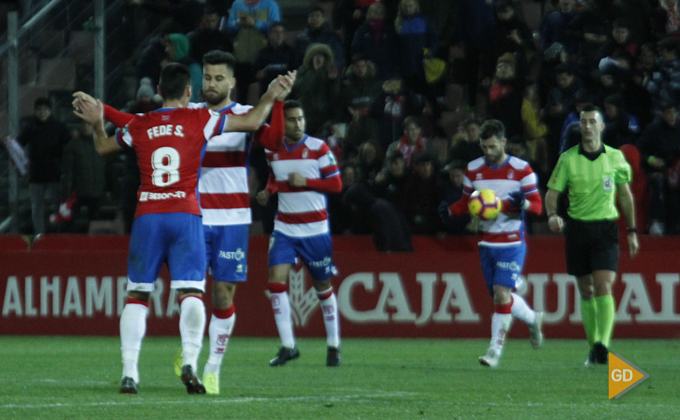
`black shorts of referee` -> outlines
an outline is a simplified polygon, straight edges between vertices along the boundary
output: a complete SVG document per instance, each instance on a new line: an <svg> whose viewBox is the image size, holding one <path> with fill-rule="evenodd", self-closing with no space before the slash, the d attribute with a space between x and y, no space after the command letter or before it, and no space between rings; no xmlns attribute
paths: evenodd
<svg viewBox="0 0 680 420"><path fill-rule="evenodd" d="M583 221L567 218L565 234L566 246L567 273L576 277L580 277L590 274L596 270L605 270L617 272L618 268L619 249L618 236L618 227L615 220Z"/></svg>

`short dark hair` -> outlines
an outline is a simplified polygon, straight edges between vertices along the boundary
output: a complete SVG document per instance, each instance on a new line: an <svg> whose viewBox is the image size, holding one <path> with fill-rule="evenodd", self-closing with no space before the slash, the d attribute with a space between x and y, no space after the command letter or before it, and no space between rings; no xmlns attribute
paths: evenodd
<svg viewBox="0 0 680 420"><path fill-rule="evenodd" d="M323 8L317 5L309 8L308 11L307 15L308 15L315 12L319 12L323 15L325 16L325 12Z"/></svg>
<svg viewBox="0 0 680 420"><path fill-rule="evenodd" d="M505 138L505 128L504 124L500 121L495 119L489 119L484 122L481 127L480 132L480 139L484 140L491 137L495 137L500 140Z"/></svg>
<svg viewBox="0 0 680 420"><path fill-rule="evenodd" d="M304 109L301 102L297 100L286 100L284 103L284 113L286 110L299 108L304 110Z"/></svg>
<svg viewBox="0 0 680 420"><path fill-rule="evenodd" d="M41 106L46 106L51 109L52 107L50 99L46 97L38 97L34 102L34 110Z"/></svg>
<svg viewBox="0 0 680 420"><path fill-rule="evenodd" d="M607 105L607 104L612 105L620 109L623 108L624 103L622 94L613 94L606 96L604 99L604 104Z"/></svg>
<svg viewBox="0 0 680 420"><path fill-rule="evenodd" d="M212 50L203 55L203 65L217 65L224 64L233 74L236 62L235 58L231 53L219 50Z"/></svg>
<svg viewBox="0 0 680 420"><path fill-rule="evenodd" d="M466 128L471 125L476 125L481 128L482 122L479 118L475 117L470 117L462 122L461 125L462 127Z"/></svg>
<svg viewBox="0 0 680 420"><path fill-rule="evenodd" d="M600 114L601 119L603 119L603 115L602 112L599 107L596 106L591 104L589 104L584 106L581 112L581 114L588 112L595 112L599 114Z"/></svg>
<svg viewBox="0 0 680 420"><path fill-rule="evenodd" d="M631 28L627 20L623 18L618 18L613 21L612 26L613 29L619 28L623 28L627 29Z"/></svg>
<svg viewBox="0 0 680 420"><path fill-rule="evenodd" d="M587 103L589 104L593 102L593 96L587 89L583 88L577 91L574 95L574 102L577 103Z"/></svg>
<svg viewBox="0 0 680 420"><path fill-rule="evenodd" d="M412 124L419 128L421 127L421 125L419 117L415 116L408 116L403 120L402 127L405 127Z"/></svg>
<svg viewBox="0 0 680 420"><path fill-rule="evenodd" d="M280 27L284 29L285 31L285 26L282 21L278 21L271 23L268 28L268 33L271 33L272 29L276 27Z"/></svg>
<svg viewBox="0 0 680 420"><path fill-rule="evenodd" d="M657 49L660 51L671 51L677 54L680 50L680 40L672 37L669 37L662 40L657 43Z"/></svg>
<svg viewBox="0 0 680 420"><path fill-rule="evenodd" d="M664 111L668 109L675 109L676 107L676 103L670 100L664 99L660 102L659 106L659 110Z"/></svg>
<svg viewBox="0 0 680 420"><path fill-rule="evenodd" d="M181 99L187 86L190 86L191 78L188 68L182 64L178 63L168 63L161 70L159 85L161 91L161 95L164 100L170 100Z"/></svg>

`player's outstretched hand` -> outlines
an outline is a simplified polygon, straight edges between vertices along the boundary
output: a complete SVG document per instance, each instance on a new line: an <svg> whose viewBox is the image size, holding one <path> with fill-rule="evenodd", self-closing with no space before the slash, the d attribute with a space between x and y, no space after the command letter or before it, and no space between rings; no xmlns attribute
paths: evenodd
<svg viewBox="0 0 680 420"><path fill-rule="evenodd" d="M289 184L294 187L306 187L307 183L306 178L301 175L298 173L290 173L288 179Z"/></svg>
<svg viewBox="0 0 680 420"><path fill-rule="evenodd" d="M261 191L256 195L257 202L262 206L266 206L269 199L271 195L270 191L266 189L265 189Z"/></svg>
<svg viewBox="0 0 680 420"><path fill-rule="evenodd" d="M81 91L80 91L73 93L74 100L73 100L72 104L74 108L76 107L76 103L79 99L82 100L89 102L94 105L96 105L96 99L90 95Z"/></svg>
<svg viewBox="0 0 680 420"><path fill-rule="evenodd" d="M285 75L281 75L277 77L277 81L279 85L282 90L274 99L278 101L283 101L292 89L296 78L297 71L289 72Z"/></svg>
<svg viewBox="0 0 680 420"><path fill-rule="evenodd" d="M443 201L439 204L438 209L438 213L442 221L442 222L446 224L450 217L450 213L448 209L449 205L447 201Z"/></svg>
<svg viewBox="0 0 680 420"><path fill-rule="evenodd" d="M523 192L521 191L514 191L509 194L510 198L509 202L510 201L512 205L518 209L523 209L526 202L526 199Z"/></svg>
<svg viewBox="0 0 680 420"><path fill-rule="evenodd" d="M89 101L80 98L76 98L74 106L74 114L85 121L93 125L95 125L103 119L103 104L98 99L94 104Z"/></svg>

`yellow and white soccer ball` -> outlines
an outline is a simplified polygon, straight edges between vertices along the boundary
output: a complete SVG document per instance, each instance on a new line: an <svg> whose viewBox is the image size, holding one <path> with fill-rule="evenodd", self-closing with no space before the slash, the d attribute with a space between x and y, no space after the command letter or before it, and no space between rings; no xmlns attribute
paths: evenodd
<svg viewBox="0 0 680 420"><path fill-rule="evenodd" d="M468 204L469 211L472 216L482 220L491 220L496 219L502 210L502 203L500 199L493 190L487 189L482 189L474 192L471 195Z"/></svg>

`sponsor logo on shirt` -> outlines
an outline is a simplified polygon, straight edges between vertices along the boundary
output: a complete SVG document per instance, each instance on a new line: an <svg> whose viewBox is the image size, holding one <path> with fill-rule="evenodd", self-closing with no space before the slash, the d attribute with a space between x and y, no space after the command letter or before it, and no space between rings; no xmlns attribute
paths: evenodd
<svg viewBox="0 0 680 420"><path fill-rule="evenodd" d="M177 191L173 193L159 193L145 192L141 192L139 200L140 202L147 201L165 200L177 198L181 199L186 198L186 193L183 191Z"/></svg>
<svg viewBox="0 0 680 420"><path fill-rule="evenodd" d="M603 189L606 191L612 191L613 187L613 182L612 178L608 177L605 177L603 181Z"/></svg>

